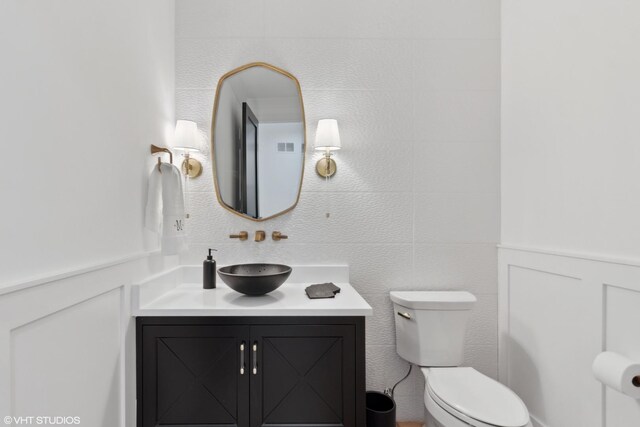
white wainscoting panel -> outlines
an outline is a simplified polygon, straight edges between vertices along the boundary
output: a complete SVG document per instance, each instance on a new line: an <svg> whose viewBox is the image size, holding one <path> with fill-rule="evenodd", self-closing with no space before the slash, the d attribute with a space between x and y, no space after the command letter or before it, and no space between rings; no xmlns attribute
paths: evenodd
<svg viewBox="0 0 640 427"><path fill-rule="evenodd" d="M640 266L627 261L604 259L573 254L562 254L531 249L502 246L499 250L499 378L525 401L536 427L628 427L640 425L640 403L600 384L592 375L591 366L596 355L603 350L616 351L630 358L640 360Z"/></svg>
<svg viewBox="0 0 640 427"><path fill-rule="evenodd" d="M101 426L117 426L122 418L120 400L123 379L120 374L121 320L123 300L123 287L113 290L17 328L11 332L11 359L13 407L11 412L16 416L79 416L83 425Z"/></svg>
<svg viewBox="0 0 640 427"><path fill-rule="evenodd" d="M0 410L1 420L7 416L80 417L81 425L95 427L135 427L135 343L134 322L131 316L130 285L160 271L175 267L178 257L143 254L136 259L125 258L120 262L110 262L108 266L100 265L18 286L0 295Z"/></svg>
<svg viewBox="0 0 640 427"><path fill-rule="evenodd" d="M605 284L604 289L604 334L605 346L607 350L617 352L640 362L640 285L632 289L627 287ZM609 388L605 388L604 403L606 410L604 422L606 426L627 427L640 425L640 401L629 398Z"/></svg>

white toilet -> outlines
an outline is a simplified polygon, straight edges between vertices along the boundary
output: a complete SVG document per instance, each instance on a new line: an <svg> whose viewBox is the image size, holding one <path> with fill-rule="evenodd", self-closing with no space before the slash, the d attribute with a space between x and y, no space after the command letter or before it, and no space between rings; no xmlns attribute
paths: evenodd
<svg viewBox="0 0 640 427"><path fill-rule="evenodd" d="M507 387L469 367L460 367L463 361L464 341L468 317L476 299L472 294L465 292L398 291L389 293L394 305L397 353L411 363L419 366L425 378L425 391L424 396L427 413L427 427L532 427L528 411L521 399Z"/></svg>

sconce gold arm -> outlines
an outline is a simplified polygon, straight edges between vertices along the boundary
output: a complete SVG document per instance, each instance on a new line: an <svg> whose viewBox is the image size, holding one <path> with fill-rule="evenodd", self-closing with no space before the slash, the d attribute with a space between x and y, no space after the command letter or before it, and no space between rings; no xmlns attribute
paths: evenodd
<svg viewBox="0 0 640 427"><path fill-rule="evenodd" d="M181 166L182 173L192 179L200 176L202 172L202 166L201 162L196 159L192 158L187 154Z"/></svg>
<svg viewBox="0 0 640 427"><path fill-rule="evenodd" d="M325 178L329 178L333 176L336 172L337 168L336 162L331 158L331 152L326 152L324 156L316 162L316 171L321 177Z"/></svg>

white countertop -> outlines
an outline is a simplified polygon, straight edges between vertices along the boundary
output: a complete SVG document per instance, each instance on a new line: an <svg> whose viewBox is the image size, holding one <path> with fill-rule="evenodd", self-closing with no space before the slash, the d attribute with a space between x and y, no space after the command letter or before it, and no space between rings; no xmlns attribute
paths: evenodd
<svg viewBox="0 0 640 427"><path fill-rule="evenodd" d="M182 266L150 279L133 287L132 310L134 316L368 316L372 314L372 308L345 279L348 278L348 266L317 267L293 266L295 274L277 290L262 296L248 296L232 290L218 277L216 289L203 289L201 283L195 279L201 277L201 266ZM309 300L304 289L311 284L332 281L342 290L333 298ZM314 275L320 280L310 280Z"/></svg>

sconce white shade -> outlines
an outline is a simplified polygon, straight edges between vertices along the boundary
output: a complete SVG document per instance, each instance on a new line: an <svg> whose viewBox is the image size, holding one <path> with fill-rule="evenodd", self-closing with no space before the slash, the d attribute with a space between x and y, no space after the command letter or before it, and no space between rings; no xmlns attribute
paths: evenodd
<svg viewBox="0 0 640 427"><path fill-rule="evenodd" d="M318 121L318 122L314 146L316 150L327 150L329 151L341 149L341 142L337 120L333 119L323 119Z"/></svg>
<svg viewBox="0 0 640 427"><path fill-rule="evenodd" d="M180 150L186 152L198 152L202 150L202 146L201 139L198 133L197 125L194 121L178 120L176 124L175 135L173 145L174 150Z"/></svg>

